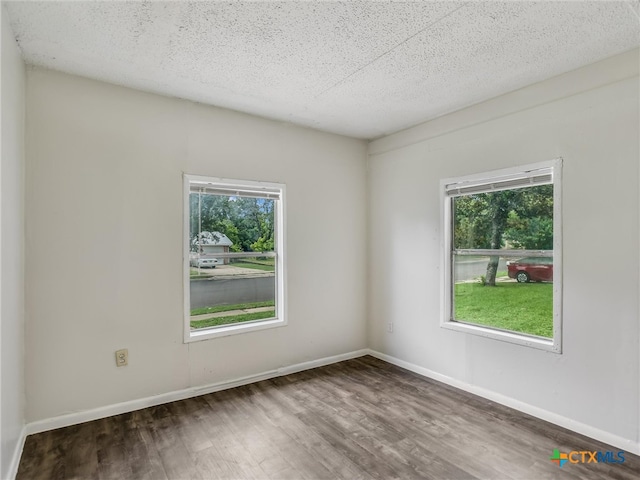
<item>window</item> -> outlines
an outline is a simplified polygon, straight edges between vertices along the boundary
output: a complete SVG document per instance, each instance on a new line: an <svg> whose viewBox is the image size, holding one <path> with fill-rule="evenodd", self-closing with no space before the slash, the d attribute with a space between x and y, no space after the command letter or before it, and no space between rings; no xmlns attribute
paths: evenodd
<svg viewBox="0 0 640 480"><path fill-rule="evenodd" d="M443 261L443 304L442 327L561 353L561 194L561 159L553 161L442 181L444 250Z"/></svg>
<svg viewBox="0 0 640 480"><path fill-rule="evenodd" d="M185 206L184 253L185 342L205 339L285 325L284 238L284 184L230 180L189 175L184 175Z"/></svg>

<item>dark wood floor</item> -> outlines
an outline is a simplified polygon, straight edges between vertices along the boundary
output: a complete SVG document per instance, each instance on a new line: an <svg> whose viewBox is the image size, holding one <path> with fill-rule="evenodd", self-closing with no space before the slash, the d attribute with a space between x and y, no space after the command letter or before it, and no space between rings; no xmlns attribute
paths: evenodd
<svg viewBox="0 0 640 480"><path fill-rule="evenodd" d="M34 435L27 437L17 479L221 479L503 479L640 479L640 458L626 452L624 464L566 464L561 468L549 460L555 448L562 452L619 450L489 401L427 379L368 356L361 358L225 391Z"/></svg>

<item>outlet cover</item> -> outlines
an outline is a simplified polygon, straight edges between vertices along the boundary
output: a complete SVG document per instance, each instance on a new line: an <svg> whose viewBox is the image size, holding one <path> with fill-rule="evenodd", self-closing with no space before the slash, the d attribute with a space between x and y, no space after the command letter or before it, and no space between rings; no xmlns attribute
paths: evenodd
<svg viewBox="0 0 640 480"><path fill-rule="evenodd" d="M122 349L115 352L116 360L116 365L119 367L128 365L128 349Z"/></svg>

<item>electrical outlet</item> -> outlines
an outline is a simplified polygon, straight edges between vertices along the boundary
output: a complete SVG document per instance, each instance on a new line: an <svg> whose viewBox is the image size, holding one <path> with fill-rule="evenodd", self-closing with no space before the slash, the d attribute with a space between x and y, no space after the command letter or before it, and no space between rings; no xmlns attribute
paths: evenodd
<svg viewBox="0 0 640 480"><path fill-rule="evenodd" d="M119 367L128 365L128 349L122 349L115 352L116 360L116 365Z"/></svg>
<svg viewBox="0 0 640 480"><path fill-rule="evenodd" d="M393 322L388 322L387 331L390 333L394 332L393 331Z"/></svg>

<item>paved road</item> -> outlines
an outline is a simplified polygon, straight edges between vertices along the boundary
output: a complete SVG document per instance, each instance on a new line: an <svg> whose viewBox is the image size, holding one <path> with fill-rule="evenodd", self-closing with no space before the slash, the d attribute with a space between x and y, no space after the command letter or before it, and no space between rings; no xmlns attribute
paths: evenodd
<svg viewBox="0 0 640 480"><path fill-rule="evenodd" d="M209 279L192 280L190 284L191 308L198 308L226 304L235 304L273 300L275 297L275 275L249 278L225 277L212 277Z"/></svg>
<svg viewBox="0 0 640 480"><path fill-rule="evenodd" d="M482 259L480 260L458 261L455 266L455 281L457 282L474 280L482 275L486 275L486 270L488 262L488 259ZM500 258L498 266L498 271L507 271L506 261L504 258Z"/></svg>
<svg viewBox="0 0 640 480"><path fill-rule="evenodd" d="M218 275L223 273L227 275L213 276L208 279L192 280L190 285L191 303L191 309L225 304L235 304L275 300L275 276L256 271L256 275L264 275L247 279L240 276L228 276L229 271L223 272L217 270L209 273ZM458 262L455 267L455 282L476 280L480 275L486 275L487 259ZM504 259L500 259L498 270L505 271L507 267ZM235 269L242 272L247 269Z"/></svg>

